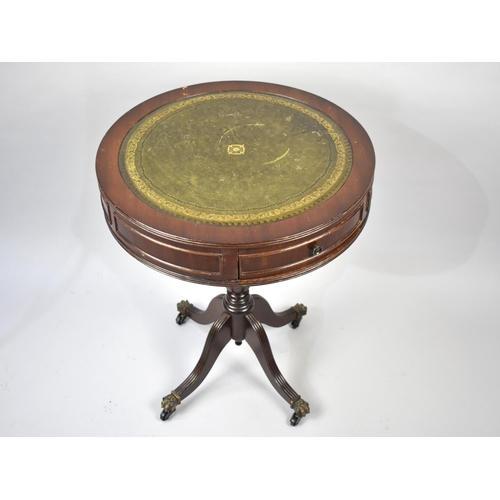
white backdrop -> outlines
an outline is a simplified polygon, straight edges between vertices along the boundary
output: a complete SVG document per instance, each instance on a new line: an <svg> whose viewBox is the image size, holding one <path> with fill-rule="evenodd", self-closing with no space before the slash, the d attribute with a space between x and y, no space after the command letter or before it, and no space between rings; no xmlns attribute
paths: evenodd
<svg viewBox="0 0 500 500"><path fill-rule="evenodd" d="M0 65L0 80L2 169L0 231L1 292L0 335L0 436L500 436L500 323L499 319L500 186L500 64L254 64L6 64ZM291 385L310 403L311 412L296 428L287 424L292 412L272 388L248 346L228 345L204 383L179 408L167 423L159 420L161 398L184 380L199 358L209 328L189 322L179 328L174 322L177 302L185 298L203 308L221 289L189 284L157 273L134 260L116 244L106 226L100 206L94 164L98 143L114 121L135 105L152 96L184 85L221 80L266 81L295 87L320 95L342 107L364 125L374 144L377 161L371 216L362 235L346 253L320 270L288 282L256 288L278 310L303 301L309 310L299 329L267 329L278 365Z"/></svg>

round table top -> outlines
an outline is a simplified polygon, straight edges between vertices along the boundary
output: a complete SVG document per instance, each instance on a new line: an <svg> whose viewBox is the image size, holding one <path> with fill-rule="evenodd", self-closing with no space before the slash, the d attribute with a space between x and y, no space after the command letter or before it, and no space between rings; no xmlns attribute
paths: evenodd
<svg viewBox="0 0 500 500"><path fill-rule="evenodd" d="M348 113L328 100L304 91L270 83L231 81L194 85L166 92L143 102L122 116L104 136L97 153L96 170L108 224L117 240L138 259L169 274L194 281L226 284L239 282L260 283L278 281L312 269L333 258L350 245L364 225L369 208L375 161L372 143L362 126ZM310 249L316 236L329 250L320 255L317 244L312 254ZM218 258L203 267L202 262L211 247Z"/></svg>
<svg viewBox="0 0 500 500"><path fill-rule="evenodd" d="M187 98L161 106L134 125L120 147L119 167L123 179L131 191L146 204L155 209L178 218L206 224L225 225L251 225L277 221L306 211L334 195L342 187L352 168L352 152L349 140L338 124L325 114L295 100L257 92L222 91Z"/></svg>

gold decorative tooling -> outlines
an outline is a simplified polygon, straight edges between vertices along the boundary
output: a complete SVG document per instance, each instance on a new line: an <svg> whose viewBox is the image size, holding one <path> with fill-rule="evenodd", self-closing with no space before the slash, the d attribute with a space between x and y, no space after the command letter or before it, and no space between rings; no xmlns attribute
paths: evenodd
<svg viewBox="0 0 500 500"><path fill-rule="evenodd" d="M252 225L281 220L301 213L320 204L335 194L343 185L350 173L352 165L352 154L350 142L339 125L318 110L288 98L250 92L219 92L189 98L161 107L138 122L130 131L121 145L119 164L122 177L132 192L145 203L157 210L179 218L205 224L226 225Z"/></svg>

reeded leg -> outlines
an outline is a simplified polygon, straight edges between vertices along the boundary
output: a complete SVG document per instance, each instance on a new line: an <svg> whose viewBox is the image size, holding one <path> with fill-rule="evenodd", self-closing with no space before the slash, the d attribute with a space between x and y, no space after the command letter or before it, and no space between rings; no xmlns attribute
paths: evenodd
<svg viewBox="0 0 500 500"><path fill-rule="evenodd" d="M245 316L251 327L247 329L245 341L246 340L254 352L269 380L278 393L289 403L294 412L290 421L292 425L297 425L300 420L309 412L309 404L301 398L287 382L281 373L276 363L265 331L262 325L251 312Z"/></svg>
<svg viewBox="0 0 500 500"><path fill-rule="evenodd" d="M164 397L162 401L162 406L163 410L160 418L166 421L176 409L176 406L189 395L201 384L208 374L219 355L224 348L231 339L231 331L227 323L230 315L224 312L215 322L210 329L202 354L197 364L191 373L182 384L177 387L172 393Z"/></svg>
<svg viewBox="0 0 500 500"><path fill-rule="evenodd" d="M187 318L191 318L195 322L199 324L209 324L214 322L224 311L223 302L224 293L213 298L206 310L202 310L196 307L189 302L185 300L182 301L177 304L177 308L179 312L176 321L178 324L182 324Z"/></svg>
<svg viewBox="0 0 500 500"><path fill-rule="evenodd" d="M277 313L273 311L268 301L259 295L253 294L254 303L253 314L260 322L273 327L280 327L290 323L294 329L298 327L303 316L307 315L307 307L302 304L298 304L282 312Z"/></svg>
<svg viewBox="0 0 500 500"><path fill-rule="evenodd" d="M232 338L238 346L244 339L248 342L274 388L290 405L294 412L290 421L291 425L297 425L300 420L309 413L309 405L293 389L284 378L276 364L267 336L262 323L276 328L289 324L294 328L298 327L303 316L307 314L307 308L302 304L298 304L282 312L275 313L267 301L259 295L250 295L248 286L227 288L227 293L216 296L204 312L185 300L179 302L177 306L179 313L176 320L180 326L187 318L192 318L196 323L207 324L214 322L208 335L201 357L192 372L180 386L163 398L161 420L167 420L184 398L191 394L205 379L220 353Z"/></svg>

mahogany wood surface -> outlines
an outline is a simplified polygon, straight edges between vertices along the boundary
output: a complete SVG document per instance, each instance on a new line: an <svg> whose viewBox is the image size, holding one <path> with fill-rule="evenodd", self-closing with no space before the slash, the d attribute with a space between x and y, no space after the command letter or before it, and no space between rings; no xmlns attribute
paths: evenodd
<svg viewBox="0 0 500 500"><path fill-rule="evenodd" d="M187 281L218 286L246 286L271 283L295 277L314 270L332 260L349 247L361 232L369 214L375 162L373 147L365 130L352 116L334 104L318 96L293 88L267 83L234 81L200 84L182 88L161 94L140 104L125 114L111 127L100 144L96 161L96 169L106 221L113 235L126 251L145 264L161 272ZM336 193L324 202L300 214L276 221L248 226L232 226L212 225L181 219L155 209L138 198L128 187L121 175L119 167L119 153L122 143L133 126L148 114L169 103L189 97L224 91L247 91L286 97L308 105L329 117L343 129L351 144L353 157L352 169L346 181Z"/></svg>

